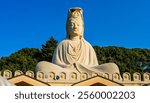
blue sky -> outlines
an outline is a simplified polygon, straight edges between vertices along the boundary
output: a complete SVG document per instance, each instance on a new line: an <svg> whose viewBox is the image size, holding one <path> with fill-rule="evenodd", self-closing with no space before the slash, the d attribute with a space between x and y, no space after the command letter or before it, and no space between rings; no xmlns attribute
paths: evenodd
<svg viewBox="0 0 150 103"><path fill-rule="evenodd" d="M145 48L150 49L150 38L149 40L150 32L150 0L0 0L0 57L8 56L13 53L23 48L39 48L40 50L42 44L45 44L46 40L48 40L52 35L59 42L65 38L66 34L66 28L65 28L68 9L71 7L81 7L83 10L85 28L84 37L88 41L93 45L97 45L102 47L107 46L116 46L128 48Z"/></svg>

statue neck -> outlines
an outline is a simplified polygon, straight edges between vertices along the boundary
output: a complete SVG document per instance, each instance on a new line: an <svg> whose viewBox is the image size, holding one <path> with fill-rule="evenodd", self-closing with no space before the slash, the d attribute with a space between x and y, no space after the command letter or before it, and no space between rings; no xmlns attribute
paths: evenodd
<svg viewBox="0 0 150 103"><path fill-rule="evenodd" d="M74 41L76 41L80 40L80 36L76 36L69 38Z"/></svg>

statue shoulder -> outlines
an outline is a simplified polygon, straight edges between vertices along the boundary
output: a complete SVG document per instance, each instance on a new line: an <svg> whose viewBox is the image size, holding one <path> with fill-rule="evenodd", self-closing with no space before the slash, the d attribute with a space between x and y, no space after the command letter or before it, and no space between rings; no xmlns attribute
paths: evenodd
<svg viewBox="0 0 150 103"><path fill-rule="evenodd" d="M61 41L58 45L58 47L59 47L69 44L69 40L67 39L65 39Z"/></svg>
<svg viewBox="0 0 150 103"><path fill-rule="evenodd" d="M91 47L93 46L89 43L89 42L84 39L82 40L86 43L85 44Z"/></svg>

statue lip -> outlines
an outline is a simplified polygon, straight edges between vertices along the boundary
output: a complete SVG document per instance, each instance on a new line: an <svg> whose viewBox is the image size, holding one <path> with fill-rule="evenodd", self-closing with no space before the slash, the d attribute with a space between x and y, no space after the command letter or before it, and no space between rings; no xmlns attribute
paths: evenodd
<svg viewBox="0 0 150 103"><path fill-rule="evenodd" d="M77 33L79 31L77 30L73 30L73 33Z"/></svg>
<svg viewBox="0 0 150 103"><path fill-rule="evenodd" d="M73 31L77 31L79 29L73 29Z"/></svg>

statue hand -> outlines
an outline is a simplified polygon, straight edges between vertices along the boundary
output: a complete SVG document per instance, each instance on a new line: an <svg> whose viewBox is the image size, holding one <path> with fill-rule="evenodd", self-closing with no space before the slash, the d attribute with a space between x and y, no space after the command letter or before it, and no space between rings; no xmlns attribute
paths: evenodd
<svg viewBox="0 0 150 103"><path fill-rule="evenodd" d="M68 64L70 65L66 65L65 68L70 68L74 67L73 64Z"/></svg>

